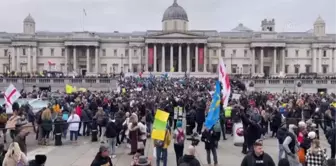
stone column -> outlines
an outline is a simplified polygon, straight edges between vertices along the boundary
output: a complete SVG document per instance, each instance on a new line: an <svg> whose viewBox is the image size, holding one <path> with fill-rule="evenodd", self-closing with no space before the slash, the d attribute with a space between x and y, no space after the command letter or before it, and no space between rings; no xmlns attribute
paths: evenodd
<svg viewBox="0 0 336 166"><path fill-rule="evenodd" d="M333 65L334 69L333 67L333 72L336 73L336 48L334 48L333 51L334 64Z"/></svg>
<svg viewBox="0 0 336 166"><path fill-rule="evenodd" d="M14 54L11 55L11 71L15 71L16 70L16 66L15 57L17 57L17 47L14 47Z"/></svg>
<svg viewBox="0 0 336 166"><path fill-rule="evenodd" d="M162 53L161 57L162 55L161 60L161 72L165 72L165 44L162 44Z"/></svg>
<svg viewBox="0 0 336 166"><path fill-rule="evenodd" d="M36 72L37 70L37 62L38 50L35 46L33 49L33 54L34 52L33 57L33 72Z"/></svg>
<svg viewBox="0 0 336 166"><path fill-rule="evenodd" d="M129 60L128 58L129 63L128 61L129 67L129 72L133 73L131 72L133 72L132 61L132 57L134 53L134 51L132 47L131 49L130 47L128 56Z"/></svg>
<svg viewBox="0 0 336 166"><path fill-rule="evenodd" d="M86 62L87 60L86 64L86 68L87 72L86 70L87 73L90 72L90 50L88 46L86 49Z"/></svg>
<svg viewBox="0 0 336 166"><path fill-rule="evenodd" d="M99 72L99 48L97 47L95 47L95 71L97 75Z"/></svg>
<svg viewBox="0 0 336 166"><path fill-rule="evenodd" d="M260 59L260 73L263 74L264 73L263 69L264 67L264 63L263 65L264 61L264 58L263 60L264 56L264 52L263 48L261 48Z"/></svg>
<svg viewBox="0 0 336 166"><path fill-rule="evenodd" d="M214 55L218 57L216 58L219 59L221 56L221 48L219 47L216 52L217 55ZM231 68L232 63L231 65L230 63L230 67L229 69L227 65L226 68L226 69L228 73L232 73ZM218 73L219 71L219 66L218 68L219 62L218 60L217 70ZM225 66L225 61L223 58L224 64Z"/></svg>
<svg viewBox="0 0 336 166"><path fill-rule="evenodd" d="M329 55L329 61L328 72L330 73L334 72L333 71L332 63L333 65L332 56L332 49L328 49L327 52L328 57Z"/></svg>
<svg viewBox="0 0 336 166"><path fill-rule="evenodd" d="M207 47L204 43L204 52L203 56L204 60L203 67L203 72L207 72Z"/></svg>
<svg viewBox="0 0 336 166"><path fill-rule="evenodd" d="M156 44L154 44L154 64L153 71L156 72L157 72L157 51Z"/></svg>
<svg viewBox="0 0 336 166"><path fill-rule="evenodd" d="M199 64L198 59L198 44L196 44L195 49L195 72L198 72L198 62Z"/></svg>
<svg viewBox="0 0 336 166"><path fill-rule="evenodd" d="M27 71L26 72L30 73L31 71L31 49L29 46L27 49Z"/></svg>
<svg viewBox="0 0 336 166"><path fill-rule="evenodd" d="M173 44L171 44L170 47L170 71L174 68L173 63ZM175 72L175 68L174 71L172 72Z"/></svg>
<svg viewBox="0 0 336 166"><path fill-rule="evenodd" d="M318 63L317 67L318 69L318 73L322 73L321 66L322 68L322 49L320 49L322 48L318 49Z"/></svg>
<svg viewBox="0 0 336 166"><path fill-rule="evenodd" d="M179 45L179 49L178 62L178 71L181 72L182 72L182 47L180 43Z"/></svg>
<svg viewBox="0 0 336 166"><path fill-rule="evenodd" d="M146 44L145 47L145 69L144 69L147 73L148 69L148 63L149 59L148 52L148 44Z"/></svg>
<svg viewBox="0 0 336 166"><path fill-rule="evenodd" d="M77 70L77 56L76 47L74 47L73 50L73 62L74 60L73 65L73 71L77 72L76 68Z"/></svg>
<svg viewBox="0 0 336 166"><path fill-rule="evenodd" d="M252 55L251 58L251 74L255 74L255 48L251 48Z"/></svg>
<svg viewBox="0 0 336 166"><path fill-rule="evenodd" d="M65 46L64 50L65 62L64 64L65 68L65 73L68 73L68 50L66 46Z"/></svg>
<svg viewBox="0 0 336 166"><path fill-rule="evenodd" d="M273 61L273 74L276 74L278 72L276 71L277 65L277 58L276 60L277 56L277 49L278 48L274 47Z"/></svg>
<svg viewBox="0 0 336 166"><path fill-rule="evenodd" d="M187 70L186 70L188 74L190 71L190 44L187 44Z"/></svg>
<svg viewBox="0 0 336 166"><path fill-rule="evenodd" d="M283 48L282 51L282 57L281 55L282 61L281 59L282 63L281 62L282 66L281 69L284 74L285 72L285 48Z"/></svg>
<svg viewBox="0 0 336 166"><path fill-rule="evenodd" d="M18 47L17 52L17 56L16 67L16 71L19 72L20 70L20 59L21 49L23 48Z"/></svg>
<svg viewBox="0 0 336 166"><path fill-rule="evenodd" d="M312 72L316 73L317 72L316 67L316 61L317 49L312 48L314 49L311 50L312 54Z"/></svg>

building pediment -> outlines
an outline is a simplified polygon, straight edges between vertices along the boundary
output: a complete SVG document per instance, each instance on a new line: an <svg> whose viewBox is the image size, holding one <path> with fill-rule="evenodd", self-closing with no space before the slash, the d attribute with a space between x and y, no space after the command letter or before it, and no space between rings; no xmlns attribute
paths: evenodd
<svg viewBox="0 0 336 166"><path fill-rule="evenodd" d="M183 32L164 32L162 33L150 35L149 34L148 38L186 38L184 39L189 38L206 38L205 36L191 33Z"/></svg>

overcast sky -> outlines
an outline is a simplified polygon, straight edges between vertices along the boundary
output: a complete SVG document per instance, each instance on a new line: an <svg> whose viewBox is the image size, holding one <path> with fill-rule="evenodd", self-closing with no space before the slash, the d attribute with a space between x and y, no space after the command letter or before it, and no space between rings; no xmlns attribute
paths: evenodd
<svg viewBox="0 0 336 166"><path fill-rule="evenodd" d="M154 30L161 30L161 26L162 16L164 12L173 2L173 0L0 0L0 31L13 32L22 32L23 19L30 13L35 20L37 31L82 31L84 24L84 29L89 31L110 32L117 31L124 32ZM190 29L206 30L229 31L241 23L254 30L260 30L261 20L265 18L274 18L276 22L276 31L280 32L285 31L306 31L313 28L313 24L319 15L325 20L327 33L336 33L336 0L178 0L178 4L182 6L186 11L188 15ZM87 15L84 19L83 25L83 7L86 11Z"/></svg>

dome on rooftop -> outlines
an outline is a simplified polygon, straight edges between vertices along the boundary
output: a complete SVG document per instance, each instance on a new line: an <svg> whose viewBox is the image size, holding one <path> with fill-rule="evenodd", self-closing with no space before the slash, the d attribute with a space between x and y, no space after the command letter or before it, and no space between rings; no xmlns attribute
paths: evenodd
<svg viewBox="0 0 336 166"><path fill-rule="evenodd" d="M254 30L252 30L249 28L248 28L241 23L238 25L238 26L231 30L231 31L238 32L251 32Z"/></svg>
<svg viewBox="0 0 336 166"><path fill-rule="evenodd" d="M25 22L35 23L35 22L32 16L30 14L24 19L24 23Z"/></svg>
<svg viewBox="0 0 336 166"><path fill-rule="evenodd" d="M174 2L171 6L167 8L163 15L163 17L162 21L171 20L179 19L180 20L188 21L188 17L186 12L183 7L182 7L177 4L177 0L174 0Z"/></svg>
<svg viewBox="0 0 336 166"><path fill-rule="evenodd" d="M320 15L315 22L315 24L325 24L325 22L321 17Z"/></svg>

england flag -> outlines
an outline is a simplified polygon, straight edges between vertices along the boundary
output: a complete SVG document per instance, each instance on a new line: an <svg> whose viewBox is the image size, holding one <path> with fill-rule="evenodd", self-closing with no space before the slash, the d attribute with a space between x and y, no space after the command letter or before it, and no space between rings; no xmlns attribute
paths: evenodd
<svg viewBox="0 0 336 166"><path fill-rule="evenodd" d="M226 66L225 68L224 62L221 56L219 58L219 78L218 76L220 83L221 81L222 87L222 91L221 89L222 97L223 107L227 107L228 105L229 97L231 93L230 80L229 75L226 71Z"/></svg>
<svg viewBox="0 0 336 166"><path fill-rule="evenodd" d="M13 113L12 106L13 103L21 96L20 94L14 86L15 85L11 84L10 85L6 90L4 95L6 107L6 113Z"/></svg>

